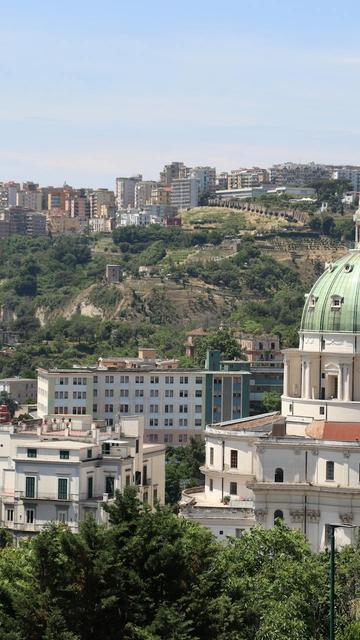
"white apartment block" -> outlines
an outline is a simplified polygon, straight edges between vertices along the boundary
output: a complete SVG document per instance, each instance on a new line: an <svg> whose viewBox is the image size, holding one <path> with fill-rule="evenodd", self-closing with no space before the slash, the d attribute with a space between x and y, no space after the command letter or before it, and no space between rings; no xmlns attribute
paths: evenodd
<svg viewBox="0 0 360 640"><path fill-rule="evenodd" d="M116 178L116 189L115 191L117 208L118 210L122 209L126 209L129 207L135 207L135 187L138 183L142 181L142 175L139 175L131 177L120 177Z"/></svg>
<svg viewBox="0 0 360 640"><path fill-rule="evenodd" d="M165 481L165 449L159 445L143 444L144 427L142 418L129 418L121 421L116 427L107 427L99 423L92 423L88 420L55 420L26 422L19 425L0 425L0 516L1 526L12 532L15 540L41 531L46 524L52 521L66 523L73 532L78 532L80 522L90 513L99 523L107 523L107 515L103 507L104 503L112 500L117 490L121 491L128 485L137 484L139 498L151 507L164 503Z"/></svg>
<svg viewBox="0 0 360 640"><path fill-rule="evenodd" d="M184 179L176 179L172 181L171 204L181 210L196 207L199 203L199 181L195 178L186 178Z"/></svg>
<svg viewBox="0 0 360 640"><path fill-rule="evenodd" d="M177 360L158 360L153 349L141 349L138 358L100 358L98 366L91 368L77 368L60 370L42 368L38 370L38 418L61 416L90 416L97 420L105 420L108 425L114 425L121 416L144 415L146 441L177 445L189 442L191 436L198 437L202 435L204 426L214 420L247 416L249 404L249 373L244 362L220 363L220 358L211 361L205 369L182 369L177 367Z"/></svg>
<svg viewBox="0 0 360 640"><path fill-rule="evenodd" d="M197 180L199 184L199 195L210 194L214 194L216 189L216 168L208 166L202 167L195 167L191 169L189 177Z"/></svg>

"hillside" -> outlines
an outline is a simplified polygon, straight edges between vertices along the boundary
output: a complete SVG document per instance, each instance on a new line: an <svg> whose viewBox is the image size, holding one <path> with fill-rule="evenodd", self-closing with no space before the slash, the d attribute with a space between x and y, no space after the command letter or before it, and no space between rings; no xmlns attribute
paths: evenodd
<svg viewBox="0 0 360 640"><path fill-rule="evenodd" d="M0 375L33 374L34 365L69 365L73 362L93 362L95 357L105 353L135 353L138 345L153 345L163 354L183 356L185 331L196 326L218 327L221 322L238 325L245 331L276 331L285 345L295 344L304 294L322 270L323 262L332 260L347 251L344 243L297 226L296 231L283 226L260 231L252 229L248 217L236 211L236 225L243 225L236 233L229 234L230 213L226 211L210 227L199 229L190 224L191 214L187 216L187 228L126 228L117 230L112 237L61 236L54 238L23 239L14 237L0 243L0 303L2 311L0 328L18 332L22 344L13 351L0 354ZM108 263L121 265L122 281L117 284L108 284L105 279L105 268ZM206 221L218 212L205 207L201 214ZM139 267L147 267L145 275L139 275Z"/></svg>

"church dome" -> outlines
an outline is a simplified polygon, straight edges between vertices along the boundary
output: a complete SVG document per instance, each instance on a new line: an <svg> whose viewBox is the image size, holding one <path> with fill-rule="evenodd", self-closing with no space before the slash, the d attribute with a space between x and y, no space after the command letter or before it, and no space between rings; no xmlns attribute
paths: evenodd
<svg viewBox="0 0 360 640"><path fill-rule="evenodd" d="M360 251L356 249L333 263L328 264L324 272L313 286L306 300L303 312L300 331L325 332L339 332L360 333Z"/></svg>

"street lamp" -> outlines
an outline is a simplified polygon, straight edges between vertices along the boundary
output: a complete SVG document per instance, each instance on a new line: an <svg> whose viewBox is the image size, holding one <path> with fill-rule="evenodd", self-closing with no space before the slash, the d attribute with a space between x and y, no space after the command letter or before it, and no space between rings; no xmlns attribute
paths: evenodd
<svg viewBox="0 0 360 640"><path fill-rule="evenodd" d="M329 640L335 640L335 572L335 529L340 528L351 528L349 529L357 528L353 525L339 524L329 524L328 526L330 530L330 584L329 607Z"/></svg>

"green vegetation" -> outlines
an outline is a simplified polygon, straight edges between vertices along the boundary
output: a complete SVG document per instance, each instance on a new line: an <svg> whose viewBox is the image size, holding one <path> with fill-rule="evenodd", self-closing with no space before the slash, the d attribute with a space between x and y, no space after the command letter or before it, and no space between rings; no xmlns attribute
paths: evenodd
<svg viewBox="0 0 360 640"><path fill-rule="evenodd" d="M181 497L181 491L185 488L204 484L204 477L200 470L205 461L205 446L203 441L199 441L192 439L190 445L179 447L168 447L166 454L166 503L173 506L177 504Z"/></svg>
<svg viewBox="0 0 360 640"><path fill-rule="evenodd" d="M127 488L123 495L117 494L114 503L106 506L110 522L108 527L100 526L90 517L83 523L79 534L74 534L64 525L51 524L37 536L15 548L9 546L8 536L0 535L0 640L185 640L326 640L328 623L328 553L316 554L311 552L301 533L289 530L280 520L272 530L255 528L227 544L216 542L208 530L174 515L169 508L159 508L152 512L138 502L134 488ZM359 597L360 548L356 546L337 552L337 580L336 584L337 638L343 640L358 638L358 623L351 619L352 602Z"/></svg>

